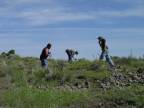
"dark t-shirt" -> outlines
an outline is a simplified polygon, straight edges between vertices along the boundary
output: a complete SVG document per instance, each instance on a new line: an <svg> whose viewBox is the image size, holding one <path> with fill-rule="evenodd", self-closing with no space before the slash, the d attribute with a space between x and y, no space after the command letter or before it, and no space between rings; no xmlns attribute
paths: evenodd
<svg viewBox="0 0 144 108"><path fill-rule="evenodd" d="M40 60L47 59L48 55L47 56L46 51L47 47L45 47L42 51L41 55L40 56Z"/></svg>
<svg viewBox="0 0 144 108"><path fill-rule="evenodd" d="M105 39L101 39L99 42L100 46L102 50L102 51L106 51L108 48L108 46L106 44L106 40Z"/></svg>

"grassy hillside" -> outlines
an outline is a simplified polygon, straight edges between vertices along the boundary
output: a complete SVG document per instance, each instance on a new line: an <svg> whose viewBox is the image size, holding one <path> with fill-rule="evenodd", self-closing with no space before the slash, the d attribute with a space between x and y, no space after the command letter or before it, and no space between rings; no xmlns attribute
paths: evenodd
<svg viewBox="0 0 144 108"><path fill-rule="evenodd" d="M144 108L144 59L128 58L123 58L115 57L113 58L117 66L116 70L110 70L108 66L105 62L93 61L86 60L84 59L76 61L70 64L65 61L61 60L49 60L49 71L41 68L39 58L27 57L23 58L11 53L9 54L4 53L0 55L0 107L5 108Z"/></svg>

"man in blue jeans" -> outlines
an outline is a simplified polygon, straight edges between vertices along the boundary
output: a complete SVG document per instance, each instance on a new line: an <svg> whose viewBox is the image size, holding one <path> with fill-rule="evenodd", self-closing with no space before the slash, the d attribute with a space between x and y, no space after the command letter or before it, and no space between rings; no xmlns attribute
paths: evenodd
<svg viewBox="0 0 144 108"><path fill-rule="evenodd" d="M109 63L110 67L112 67L113 69L114 65L114 64L111 58L108 53L109 53L108 50L108 46L106 45L106 41L103 37L99 36L98 38L99 44L101 48L102 51L100 56L100 60L103 60L105 56L107 62Z"/></svg>
<svg viewBox="0 0 144 108"><path fill-rule="evenodd" d="M48 69L48 60L47 59L51 54L50 50L52 45L49 43L48 44L45 48L44 47L40 56L40 58L41 64L43 68Z"/></svg>

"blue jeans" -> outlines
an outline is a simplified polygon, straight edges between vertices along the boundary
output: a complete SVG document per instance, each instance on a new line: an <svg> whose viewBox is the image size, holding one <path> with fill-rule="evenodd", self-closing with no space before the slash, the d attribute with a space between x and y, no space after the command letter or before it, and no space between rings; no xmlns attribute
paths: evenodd
<svg viewBox="0 0 144 108"><path fill-rule="evenodd" d="M114 65L114 63L108 53L108 51L102 51L101 55L100 56L100 60L103 60L105 56L107 62L108 62L111 67L115 66Z"/></svg>
<svg viewBox="0 0 144 108"><path fill-rule="evenodd" d="M48 60L46 59L42 59L41 62L42 67L46 69L48 68Z"/></svg>

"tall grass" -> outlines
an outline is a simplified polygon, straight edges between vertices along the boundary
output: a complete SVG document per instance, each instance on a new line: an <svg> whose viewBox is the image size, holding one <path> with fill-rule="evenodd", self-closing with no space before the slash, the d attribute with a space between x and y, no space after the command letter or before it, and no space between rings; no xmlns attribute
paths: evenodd
<svg viewBox="0 0 144 108"><path fill-rule="evenodd" d="M88 98L88 92L72 91L63 91L54 89L50 89L46 91L40 90L40 89L24 87L20 87L22 88L18 88L10 90L9 89L6 93L5 91L3 102L4 105L9 106L12 108L60 108L68 106L74 103L78 103L82 101L83 100Z"/></svg>

